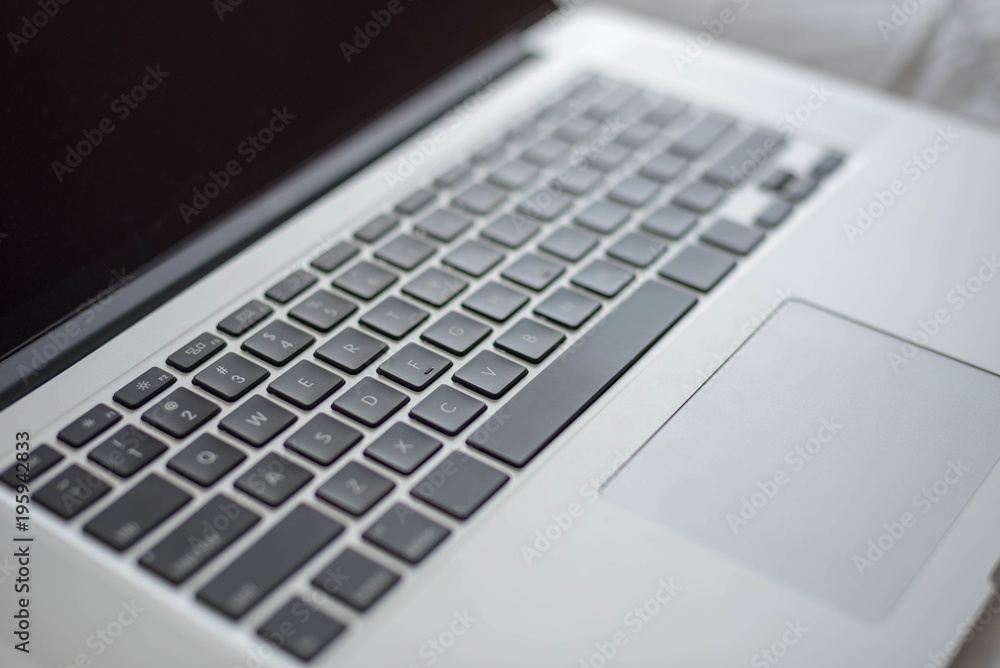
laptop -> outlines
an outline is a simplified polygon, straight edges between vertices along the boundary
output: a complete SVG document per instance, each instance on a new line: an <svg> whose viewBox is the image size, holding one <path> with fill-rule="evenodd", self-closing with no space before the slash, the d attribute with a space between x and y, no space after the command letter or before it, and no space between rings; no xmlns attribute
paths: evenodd
<svg viewBox="0 0 1000 668"><path fill-rule="evenodd" d="M735 6L693 34L611 8L537 0L265 4L230 1L96 6L44 1L5 5L2 324L3 665L8 666L687 666L945 666L960 652L995 586L1000 444L1000 327L998 135L986 128L726 44L716 36L740 14Z"/></svg>

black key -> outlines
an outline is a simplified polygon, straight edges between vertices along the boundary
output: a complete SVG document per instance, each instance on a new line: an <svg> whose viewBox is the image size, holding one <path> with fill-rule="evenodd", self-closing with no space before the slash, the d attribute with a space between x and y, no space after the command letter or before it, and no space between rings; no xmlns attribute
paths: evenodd
<svg viewBox="0 0 1000 668"><path fill-rule="evenodd" d="M598 201L589 205L575 216L574 222L587 228L602 234L608 234L616 230L628 220L631 214L626 207L606 201Z"/></svg>
<svg viewBox="0 0 1000 668"><path fill-rule="evenodd" d="M612 143L607 145L601 150L590 154L588 158L588 164L593 167L604 172L610 172L615 170L623 164L631 155L631 149L619 144Z"/></svg>
<svg viewBox="0 0 1000 668"><path fill-rule="evenodd" d="M64 459L63 455L47 445L42 444L32 448L26 461L16 462L0 475L0 479L9 486L15 488L20 484L28 484L35 480L45 472Z"/></svg>
<svg viewBox="0 0 1000 668"><path fill-rule="evenodd" d="M754 174L759 167L780 151L784 144L784 139L779 133L756 131L721 158L704 173L702 177L706 181L731 188L739 186L745 179Z"/></svg>
<svg viewBox="0 0 1000 668"><path fill-rule="evenodd" d="M243 396L271 374L266 369L234 353L227 353L213 364L202 371L192 379L194 384L227 401L235 401Z"/></svg>
<svg viewBox="0 0 1000 668"><path fill-rule="evenodd" d="M772 228L776 227L780 224L789 216L793 209L790 203L778 200L771 203L760 213L756 220L757 225L767 228Z"/></svg>
<svg viewBox="0 0 1000 668"><path fill-rule="evenodd" d="M772 172L760 182L760 187L763 189L777 191L781 190L790 180L794 178L793 174L785 170L777 169Z"/></svg>
<svg viewBox="0 0 1000 668"><path fill-rule="evenodd" d="M375 252L376 257L403 270L411 270L435 253L435 247L408 234L401 234Z"/></svg>
<svg viewBox="0 0 1000 668"><path fill-rule="evenodd" d="M300 408L307 410L312 409L346 383L343 378L307 360L302 360L268 386L268 392L277 396Z"/></svg>
<svg viewBox="0 0 1000 668"><path fill-rule="evenodd" d="M586 115L596 119L604 119L621 113L628 104L635 99L639 91L634 86L619 84L614 86L611 90L601 97L585 111Z"/></svg>
<svg viewBox="0 0 1000 668"><path fill-rule="evenodd" d="M485 350L480 352L453 375L455 382L491 399L497 399L504 395L528 373L528 369L489 350Z"/></svg>
<svg viewBox="0 0 1000 668"><path fill-rule="evenodd" d="M371 299L381 293L398 280L398 276L393 273L367 261L361 261L334 279L333 285L351 294L366 300Z"/></svg>
<svg viewBox="0 0 1000 668"><path fill-rule="evenodd" d="M654 138L660 131L660 127L643 121L637 121L624 130L616 139L617 142L630 148L634 149L642 147Z"/></svg>
<svg viewBox="0 0 1000 668"><path fill-rule="evenodd" d="M818 185L817 179L813 178L799 178L795 177L786 183L780 193L785 198L789 201L795 203L801 202L814 192Z"/></svg>
<svg viewBox="0 0 1000 668"><path fill-rule="evenodd" d="M845 159L844 155L837 153L830 153L825 156L812 168L810 175L815 179L822 179L837 170L843 163Z"/></svg>
<svg viewBox="0 0 1000 668"><path fill-rule="evenodd" d="M494 282L489 282L463 302L463 306L481 315L502 323L528 302L529 298L521 293Z"/></svg>
<svg viewBox="0 0 1000 668"><path fill-rule="evenodd" d="M541 137L543 132L539 124L533 119L528 119L515 124L507 133L505 138L509 141L525 144L535 141Z"/></svg>
<svg viewBox="0 0 1000 668"><path fill-rule="evenodd" d="M280 304L284 304L296 297L309 287L315 283L317 279L310 273L300 269L294 272L267 290L265 294L266 297Z"/></svg>
<svg viewBox="0 0 1000 668"><path fill-rule="evenodd" d="M706 243L739 255L747 255L764 237L762 232L738 224L727 219L719 219L706 232L701 235L701 240Z"/></svg>
<svg viewBox="0 0 1000 668"><path fill-rule="evenodd" d="M223 495L216 495L208 502L175 529L141 558L139 563L174 584L180 584L237 540L260 520L259 516Z"/></svg>
<svg viewBox="0 0 1000 668"><path fill-rule="evenodd" d="M493 345L531 363L539 363L566 340L566 336L562 333L529 319L525 318L520 321L496 340Z"/></svg>
<svg viewBox="0 0 1000 668"><path fill-rule="evenodd" d="M142 416L142 420L177 438L184 438L221 411L219 406L184 387L179 387L145 412Z"/></svg>
<svg viewBox="0 0 1000 668"><path fill-rule="evenodd" d="M694 297L658 282L650 281L637 289L574 346L563 353L564 357L550 364L503 406L503 420L488 420L489 427L474 432L468 441L470 445L514 466L522 467L548 444L616 381L698 301Z"/></svg>
<svg viewBox="0 0 1000 668"><path fill-rule="evenodd" d="M415 470L443 446L441 442L402 422L393 425L370 445L365 450L365 455L402 474L410 474Z"/></svg>
<svg viewBox="0 0 1000 668"><path fill-rule="evenodd" d="M410 411L411 417L447 435L455 435L461 431L487 408L484 403L446 385L441 385L436 388Z"/></svg>
<svg viewBox="0 0 1000 668"><path fill-rule="evenodd" d="M494 186L486 184L474 184L453 199L452 204L455 208L461 209L477 215L484 215L493 210L503 202L507 194L502 190Z"/></svg>
<svg viewBox="0 0 1000 668"><path fill-rule="evenodd" d="M126 493L84 526L84 530L118 551L125 550L147 534L189 502L192 497L157 475L151 474Z"/></svg>
<svg viewBox="0 0 1000 668"><path fill-rule="evenodd" d="M395 205L396 211L405 215L412 215L424 208L436 199L436 193L430 190L422 188L414 192Z"/></svg>
<svg viewBox="0 0 1000 668"><path fill-rule="evenodd" d="M671 181L686 169L688 161L672 154L666 153L655 158L644 166L640 171L641 175L649 179L652 179L661 183L667 183Z"/></svg>
<svg viewBox="0 0 1000 668"><path fill-rule="evenodd" d="M566 271L563 266L530 253L522 256L502 272L502 276L508 280L533 290L542 291Z"/></svg>
<svg viewBox="0 0 1000 668"><path fill-rule="evenodd" d="M534 179L539 173L538 167L529 163L519 159L515 159L505 164L494 171L487 179L492 183L509 190L516 190L522 188Z"/></svg>
<svg viewBox="0 0 1000 668"><path fill-rule="evenodd" d="M356 329L348 327L337 334L321 347L315 351L314 356L348 373L356 374L366 367L375 359L382 355L389 348L386 343Z"/></svg>
<svg viewBox="0 0 1000 668"><path fill-rule="evenodd" d="M580 165L563 171L553 183L556 188L571 195L578 196L583 195L589 192L600 183L604 176L602 172L592 167L585 165Z"/></svg>
<svg viewBox="0 0 1000 668"><path fill-rule="evenodd" d="M367 610L395 585L400 579L397 574L369 559L351 548L347 548L318 574L312 581L313 586L359 611Z"/></svg>
<svg viewBox="0 0 1000 668"><path fill-rule="evenodd" d="M534 313L571 329L576 329L601 308L600 302L565 288L560 288L534 308Z"/></svg>
<svg viewBox="0 0 1000 668"><path fill-rule="evenodd" d="M277 319L246 340L240 348L276 366L283 366L309 346L315 342L315 338L308 334Z"/></svg>
<svg viewBox="0 0 1000 668"><path fill-rule="evenodd" d="M380 333L397 340L402 338L429 317L429 313L406 302L396 297L388 297L361 317L360 323Z"/></svg>
<svg viewBox="0 0 1000 668"><path fill-rule="evenodd" d="M521 158L526 161L541 166L549 165L561 157L569 150L570 146L568 143L553 137L547 137L536 142L530 147L524 151Z"/></svg>
<svg viewBox="0 0 1000 668"><path fill-rule="evenodd" d="M297 418L294 414L275 403L256 394L220 421L219 428L229 433L252 446L261 447L290 425L295 422Z"/></svg>
<svg viewBox="0 0 1000 668"><path fill-rule="evenodd" d="M696 224L698 219L696 215L690 211L669 205L658 210L642 223L642 229L657 235L671 239L679 239L691 229Z"/></svg>
<svg viewBox="0 0 1000 668"><path fill-rule="evenodd" d="M334 401L333 408L367 426L376 428L409 401L409 397L382 382L367 377L362 379L351 388Z"/></svg>
<svg viewBox="0 0 1000 668"><path fill-rule="evenodd" d="M660 189L660 183L640 176L633 176L624 180L607 193L607 198L633 208L639 208L644 206L652 200L658 193Z"/></svg>
<svg viewBox="0 0 1000 668"><path fill-rule="evenodd" d="M182 348L168 357L167 364L184 372L190 372L225 347L227 343L219 337L206 332L200 335Z"/></svg>
<svg viewBox="0 0 1000 668"><path fill-rule="evenodd" d="M701 181L695 181L685 187L674 196L672 203L678 206L689 209L697 213L706 213L713 209L724 198L724 191L718 186Z"/></svg>
<svg viewBox="0 0 1000 668"><path fill-rule="evenodd" d="M288 316L321 332L326 332L342 322L357 310L357 305L341 298L325 290L319 290L289 311Z"/></svg>
<svg viewBox="0 0 1000 668"><path fill-rule="evenodd" d="M95 475L75 464L71 464L60 472L33 495L32 499L65 519L70 519L86 509L112 489Z"/></svg>
<svg viewBox="0 0 1000 668"><path fill-rule="evenodd" d="M484 463L461 452L452 452L443 460L419 483L410 491L413 496L460 520L466 519L478 509L509 480L509 476Z"/></svg>
<svg viewBox="0 0 1000 668"><path fill-rule="evenodd" d="M734 126L734 121L726 117L714 115L705 118L684 132L682 136L670 146L670 152L688 159L693 159L699 157L713 145Z"/></svg>
<svg viewBox="0 0 1000 668"><path fill-rule="evenodd" d="M416 278L402 288L403 293L434 306L443 306L468 287L468 282L452 274L447 273L437 268L428 268Z"/></svg>
<svg viewBox="0 0 1000 668"><path fill-rule="evenodd" d="M396 486L391 481L360 464L352 461L350 462L317 490L317 496L352 515L361 516L392 490Z"/></svg>
<svg viewBox="0 0 1000 668"><path fill-rule="evenodd" d="M537 233L540 228L538 224L517 214L504 214L485 227L481 232L481 236L489 240L513 249L521 247L525 242Z"/></svg>
<svg viewBox="0 0 1000 668"><path fill-rule="evenodd" d="M571 207L573 203L572 197L561 191L549 189L541 189L531 195L518 206L517 211L522 214L541 221L547 222L555 220Z"/></svg>
<svg viewBox="0 0 1000 668"><path fill-rule="evenodd" d="M285 442L286 447L322 465L329 465L341 456L348 450L362 440L363 434L359 431L325 414L321 413L314 417Z"/></svg>
<svg viewBox="0 0 1000 668"><path fill-rule="evenodd" d="M326 273L331 272L341 266L348 260L357 255L359 251L358 247L348 242L339 242L334 246L326 250L312 260L311 266Z"/></svg>
<svg viewBox="0 0 1000 668"><path fill-rule="evenodd" d="M501 156L506 152L506 146L501 140L495 140L486 144L474 152L470 157L471 161L477 164L488 163Z"/></svg>
<svg viewBox="0 0 1000 668"><path fill-rule="evenodd" d="M203 433L166 464L168 468L204 487L211 486L239 464L246 459L246 454L208 433Z"/></svg>
<svg viewBox="0 0 1000 668"><path fill-rule="evenodd" d="M372 243L376 241L398 225L399 220L393 216L386 214L382 214L373 219L357 230L353 235L359 240L368 243Z"/></svg>
<svg viewBox="0 0 1000 668"><path fill-rule="evenodd" d="M451 534L450 530L420 513L401 503L396 503L363 534L364 539L411 564L419 563L445 539Z"/></svg>
<svg viewBox="0 0 1000 668"><path fill-rule="evenodd" d="M129 425L124 427L111 437L96 447L89 453L88 458L120 476L126 478L131 476L165 452L167 448L165 444L135 427Z"/></svg>
<svg viewBox="0 0 1000 668"><path fill-rule="evenodd" d="M285 501L314 477L310 472L285 458L273 453L269 453L255 464L235 481L235 487L251 495L265 504L276 507Z"/></svg>
<svg viewBox="0 0 1000 668"><path fill-rule="evenodd" d="M257 300L252 300L218 323L217 326L220 331L235 337L241 336L273 313L273 309L266 304Z"/></svg>
<svg viewBox="0 0 1000 668"><path fill-rule="evenodd" d="M572 99L586 102L595 100L611 89L612 84L608 81L590 73L583 75L582 80L569 95Z"/></svg>
<svg viewBox="0 0 1000 668"><path fill-rule="evenodd" d="M454 167L442 174L434 180L434 187L441 189L448 189L465 179L471 174L471 168L463 164Z"/></svg>
<svg viewBox="0 0 1000 668"><path fill-rule="evenodd" d="M666 245L655 239L646 235L635 233L629 233L620 239L606 251L608 256L640 268L648 267L652 262L666 251Z"/></svg>
<svg viewBox="0 0 1000 668"><path fill-rule="evenodd" d="M492 332L491 328L463 315L453 312L446 315L422 334L421 339L455 355L463 356L476 346Z"/></svg>
<svg viewBox="0 0 1000 668"><path fill-rule="evenodd" d="M450 242L456 238L472 225L472 221L466 217L445 209L438 209L415 225L416 229L433 238L443 242Z"/></svg>
<svg viewBox="0 0 1000 668"><path fill-rule="evenodd" d="M122 416L119 412L103 404L98 404L58 433L57 438L61 441L73 447L79 447L85 444L120 420Z"/></svg>
<svg viewBox="0 0 1000 668"><path fill-rule="evenodd" d="M599 122L581 115L564 123L555 131L554 136L562 140L575 144L598 129Z"/></svg>
<svg viewBox="0 0 1000 668"><path fill-rule="evenodd" d="M415 343L408 343L379 366L378 373L412 390L422 391L453 365L451 361Z"/></svg>
<svg viewBox="0 0 1000 668"><path fill-rule="evenodd" d="M197 597L220 612L234 619L241 617L341 533L345 527L309 506L299 505L252 546L198 592Z"/></svg>
<svg viewBox="0 0 1000 668"><path fill-rule="evenodd" d="M611 264L602 260L594 260L571 280L573 284L605 297L611 298L615 296L636 277L634 273Z"/></svg>
<svg viewBox="0 0 1000 668"><path fill-rule="evenodd" d="M347 628L344 624L314 608L298 597L293 597L289 602L263 624L258 630L258 634L269 642L305 662L310 661Z"/></svg>
<svg viewBox="0 0 1000 668"><path fill-rule="evenodd" d="M703 292L709 291L727 274L732 270L736 263L732 258L717 252L697 246L691 246L684 249L660 270L660 275L664 277Z"/></svg>
<svg viewBox="0 0 1000 668"><path fill-rule="evenodd" d="M139 376L127 385L116 392L113 398L116 402L130 409L138 408L176 382L176 377L172 374L154 366Z"/></svg>
<svg viewBox="0 0 1000 668"><path fill-rule="evenodd" d="M660 103L644 116L644 121L663 127L667 125L680 116L688 106L680 101L668 99Z"/></svg>
<svg viewBox="0 0 1000 668"><path fill-rule="evenodd" d="M599 240L594 235L569 228L564 227L557 230L539 245L540 249L571 262L578 261L597 246Z"/></svg>
<svg viewBox="0 0 1000 668"><path fill-rule="evenodd" d="M479 277L483 275L501 261L504 257L504 253L474 241L466 241L446 255L442 260L443 263L472 276Z"/></svg>

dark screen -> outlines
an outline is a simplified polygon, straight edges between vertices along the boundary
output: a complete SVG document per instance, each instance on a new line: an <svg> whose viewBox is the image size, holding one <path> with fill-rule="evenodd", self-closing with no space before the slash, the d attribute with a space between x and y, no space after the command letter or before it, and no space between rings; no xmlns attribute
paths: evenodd
<svg viewBox="0 0 1000 668"><path fill-rule="evenodd" d="M0 274L0 359L49 328L142 273L166 253L188 243L220 216L309 158L338 142L541 8L544 0L507 0L487 3L464 0L395 0L268 3L255 0L176 0L166 3L49 0L5 1L0 18L5 43L0 46L0 152Z"/></svg>

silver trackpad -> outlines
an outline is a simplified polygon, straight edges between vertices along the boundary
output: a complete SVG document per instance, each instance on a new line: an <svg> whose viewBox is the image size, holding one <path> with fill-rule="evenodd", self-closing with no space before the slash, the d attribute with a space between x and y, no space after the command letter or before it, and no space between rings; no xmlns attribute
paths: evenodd
<svg viewBox="0 0 1000 668"><path fill-rule="evenodd" d="M793 300L751 337L640 450L602 492L605 498L698 540L762 572L870 621L883 619L1000 457L1000 377Z"/></svg>

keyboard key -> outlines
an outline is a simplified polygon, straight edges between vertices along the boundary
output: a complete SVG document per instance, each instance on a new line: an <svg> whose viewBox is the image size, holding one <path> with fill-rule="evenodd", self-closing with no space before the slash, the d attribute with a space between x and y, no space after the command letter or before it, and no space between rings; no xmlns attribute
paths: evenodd
<svg viewBox="0 0 1000 668"><path fill-rule="evenodd" d="M469 517L477 510L509 480L509 476L482 462L461 452L452 452L443 460L419 483L410 491L413 496L458 519L463 520Z"/></svg>
<svg viewBox="0 0 1000 668"><path fill-rule="evenodd" d="M516 207L519 213L544 222L553 221L569 209L573 203L573 198L563 192L550 189L542 189L535 192Z"/></svg>
<svg viewBox="0 0 1000 668"><path fill-rule="evenodd" d="M494 186L486 184L474 184L452 199L452 206L467 211L476 215L484 215L492 211L506 199L506 192Z"/></svg>
<svg viewBox="0 0 1000 668"><path fill-rule="evenodd" d="M696 181L686 186L673 197L672 203L678 206L689 209L697 213L706 213L713 209L724 198L724 192L720 187L701 181Z"/></svg>
<svg viewBox="0 0 1000 668"><path fill-rule="evenodd" d="M767 190L780 191L787 183L794 178L793 174L785 170L777 169L760 181L760 188Z"/></svg>
<svg viewBox="0 0 1000 668"><path fill-rule="evenodd" d="M315 338L308 334L279 320L270 323L263 329L252 336L243 343L241 348L259 358L276 366L283 366L315 342Z"/></svg>
<svg viewBox="0 0 1000 668"><path fill-rule="evenodd" d="M602 234L608 234L616 230L628 220L631 214L626 207L606 201L598 201L589 205L575 216L574 222L582 226Z"/></svg>
<svg viewBox="0 0 1000 668"><path fill-rule="evenodd" d="M307 360L302 360L268 386L268 392L275 395L304 410L312 409L346 383L343 378Z"/></svg>
<svg viewBox="0 0 1000 668"><path fill-rule="evenodd" d="M472 172L471 168L463 164L451 168L434 180L434 187L441 189L448 189L467 178Z"/></svg>
<svg viewBox="0 0 1000 668"><path fill-rule="evenodd" d="M529 298L523 294L494 282L488 282L463 302L463 306L474 312L502 323L528 302Z"/></svg>
<svg viewBox="0 0 1000 668"><path fill-rule="evenodd" d="M356 329L348 327L337 334L321 347L315 351L314 356L348 373L355 374L359 372L389 349L386 343Z"/></svg>
<svg viewBox="0 0 1000 668"><path fill-rule="evenodd" d="M812 169L810 175L815 179L822 179L837 170L843 163L845 159L844 155L837 153L829 153L820 160Z"/></svg>
<svg viewBox="0 0 1000 668"><path fill-rule="evenodd" d="M396 204L395 208L397 212L406 215L412 215L416 213L427 206L432 202L436 200L436 193L430 190L421 188L414 192Z"/></svg>
<svg viewBox="0 0 1000 668"><path fill-rule="evenodd" d="M553 186L562 191L575 196L587 194L603 180L604 174L595 168L585 165L579 165L566 170L560 173L557 179L553 182Z"/></svg>
<svg viewBox="0 0 1000 668"><path fill-rule="evenodd" d="M319 290L289 311L288 316L321 332L327 332L347 318L357 310L357 305L341 298L325 290Z"/></svg>
<svg viewBox="0 0 1000 668"><path fill-rule="evenodd" d="M615 296L636 277L634 273L611 264L602 260L594 260L571 280L573 284L605 297L611 298Z"/></svg>
<svg viewBox="0 0 1000 668"><path fill-rule="evenodd" d="M57 438L61 441L73 447L81 447L119 421L122 417L119 412L103 404L98 404L58 433Z"/></svg>
<svg viewBox="0 0 1000 668"><path fill-rule="evenodd" d="M485 350L480 352L452 376L455 382L491 399L497 399L504 395L528 373L528 369L489 350Z"/></svg>
<svg viewBox="0 0 1000 668"><path fill-rule="evenodd" d="M566 271L563 266L529 253L522 256L504 270L502 276L508 280L533 290L542 291Z"/></svg>
<svg viewBox="0 0 1000 668"><path fill-rule="evenodd" d="M602 96L585 111L586 116L599 120L608 118L621 113L629 102L635 99L639 91L636 87L622 84L615 84L611 90Z"/></svg>
<svg viewBox="0 0 1000 668"><path fill-rule="evenodd" d="M586 255L598 245L598 238L591 234L565 227L557 230L539 245L540 249L571 262L577 261Z"/></svg>
<svg viewBox="0 0 1000 668"><path fill-rule="evenodd" d="M355 516L361 516L389 493L396 486L391 481L360 464L351 461L317 490L317 496L346 512Z"/></svg>
<svg viewBox="0 0 1000 668"><path fill-rule="evenodd" d="M447 265L475 277L480 277L505 258L504 253L474 241L467 241L443 257L442 262Z"/></svg>
<svg viewBox="0 0 1000 668"><path fill-rule="evenodd" d="M696 246L691 246L684 249L660 270L660 275L664 277L703 292L709 291L727 274L735 267L735 261L731 258L720 253Z"/></svg>
<svg viewBox="0 0 1000 668"><path fill-rule="evenodd" d="M497 159L506 153L506 146L501 140L494 140L482 146L470 156L471 161L476 164L482 164L490 162Z"/></svg>
<svg viewBox="0 0 1000 668"><path fill-rule="evenodd" d="M235 401L243 396L271 374L266 369L234 353L228 353L217 360L215 364L203 370L193 378L193 384L227 401Z"/></svg>
<svg viewBox="0 0 1000 668"><path fill-rule="evenodd" d="M400 579L397 574L373 561L351 548L347 548L323 569L312 581L312 585L321 591L360 611L367 610L394 586Z"/></svg>
<svg viewBox="0 0 1000 668"><path fill-rule="evenodd" d="M116 392L113 398L116 402L130 409L138 408L176 382L176 377L172 374L154 366L139 376L127 385Z"/></svg>
<svg viewBox="0 0 1000 668"><path fill-rule="evenodd" d="M734 188L742 184L744 180L755 173L759 167L781 150L784 145L784 139L782 135L772 132L756 131L717 161L701 177L706 181L726 187Z"/></svg>
<svg viewBox="0 0 1000 668"><path fill-rule="evenodd" d="M615 170L623 164L631 155L631 149L616 143L612 143L606 145L603 149L590 154L588 158L588 165L604 172L610 172Z"/></svg>
<svg viewBox="0 0 1000 668"><path fill-rule="evenodd" d="M643 121L637 121L621 132L616 141L621 144L633 149L639 148L645 145L655 137L660 131L660 127Z"/></svg>
<svg viewBox="0 0 1000 668"><path fill-rule="evenodd" d="M360 261L351 268L334 279L333 285L353 295L366 300L371 299L381 293L398 280L397 275L367 261Z"/></svg>
<svg viewBox="0 0 1000 668"><path fill-rule="evenodd" d="M273 313L273 309L266 304L257 300L252 300L218 323L217 328L221 331L234 337L241 336Z"/></svg>
<svg viewBox="0 0 1000 668"><path fill-rule="evenodd" d="M795 177L786 183L780 193L784 197L789 201L793 203L797 203L802 201L812 194L818 186L818 181L813 178L801 178Z"/></svg>
<svg viewBox="0 0 1000 668"><path fill-rule="evenodd" d="M446 385L441 385L436 388L410 411L410 416L419 421L447 435L455 435L461 431L487 408L484 403Z"/></svg>
<svg viewBox="0 0 1000 668"><path fill-rule="evenodd" d="M713 115L705 118L684 132L682 136L670 146L670 152L688 159L695 159L703 154L734 126L734 121L730 118Z"/></svg>
<svg viewBox="0 0 1000 668"><path fill-rule="evenodd" d="M220 421L219 428L226 432L255 447L262 447L279 433L295 422L297 418L294 414L275 403L259 395L255 395L249 399L227 416Z"/></svg>
<svg viewBox="0 0 1000 668"><path fill-rule="evenodd" d="M644 116L644 121L662 127L664 127L680 116L688 106L680 101L667 99L658 104Z"/></svg>
<svg viewBox="0 0 1000 668"><path fill-rule="evenodd" d="M33 495L32 499L65 519L70 519L86 509L112 489L95 475L75 464L71 465L61 471Z"/></svg>
<svg viewBox="0 0 1000 668"><path fill-rule="evenodd" d="M747 255L764 237L762 232L738 224L727 219L719 219L706 232L701 235L701 240L706 243L739 255Z"/></svg>
<svg viewBox="0 0 1000 668"><path fill-rule="evenodd" d="M216 495L208 502L175 529L141 558L139 563L173 584L180 584L237 540L260 520L259 516L223 495Z"/></svg>
<svg viewBox="0 0 1000 668"><path fill-rule="evenodd" d="M84 526L84 531L94 536L114 549L120 551L125 550L151 531L189 502L192 497L157 475L151 474L126 493Z"/></svg>
<svg viewBox="0 0 1000 668"><path fill-rule="evenodd" d="M443 306L468 287L468 282L454 275L435 268L428 268L416 278L402 288L403 293L434 306Z"/></svg>
<svg viewBox="0 0 1000 668"><path fill-rule="evenodd" d="M680 239L696 224L698 219L696 215L690 211L675 206L669 205L656 211L641 224L642 229L657 235L671 239Z"/></svg>
<svg viewBox="0 0 1000 668"><path fill-rule="evenodd" d="M528 119L517 123L509 129L505 137L508 141L527 144L537 140L544 134L539 124L533 119Z"/></svg>
<svg viewBox="0 0 1000 668"><path fill-rule="evenodd" d="M190 372L225 347L227 343L219 337L206 332L200 335L179 350L168 357L167 364L183 372Z"/></svg>
<svg viewBox="0 0 1000 668"><path fill-rule="evenodd" d="M524 318L497 339L493 345L529 362L539 363L566 340L566 336L562 333L529 319Z"/></svg>
<svg viewBox="0 0 1000 668"><path fill-rule="evenodd" d="M487 420L488 427L475 431L467 441L470 445L516 467L523 466L547 445L616 381L698 301L694 297L661 283L650 281L641 286L606 315L600 326L594 327L559 359L547 366L502 407L504 420ZM546 411L538 410L539 405L546 405Z"/></svg>
<svg viewBox="0 0 1000 668"><path fill-rule="evenodd" d="M565 122L555 131L554 136L569 143L574 144L588 136L599 128L599 122L581 115Z"/></svg>
<svg viewBox="0 0 1000 668"><path fill-rule="evenodd" d="M634 176L625 179L611 190L606 196L610 199L633 208L639 208L644 206L652 200L659 192L660 186L658 182L639 176Z"/></svg>
<svg viewBox="0 0 1000 668"><path fill-rule="evenodd" d="M179 387L145 412L142 416L142 420L177 438L184 438L221 411L219 406L184 387Z"/></svg>
<svg viewBox="0 0 1000 668"><path fill-rule="evenodd" d="M481 232L481 236L489 240L513 249L519 248L529 239L537 233L540 228L538 224L517 214L504 214L485 227Z"/></svg>
<svg viewBox="0 0 1000 668"><path fill-rule="evenodd" d="M756 224L769 229L776 227L784 221L791 213L793 209L792 205L788 202L777 200L768 205L759 215L756 220Z"/></svg>
<svg viewBox="0 0 1000 668"><path fill-rule="evenodd" d="M208 433L203 433L166 464L168 468L204 487L211 486L246 459L246 454Z"/></svg>
<svg viewBox="0 0 1000 668"><path fill-rule="evenodd" d="M413 269L435 253L435 247L411 235L401 234L375 252L375 257L406 271Z"/></svg>
<svg viewBox="0 0 1000 668"><path fill-rule="evenodd" d="M472 225L472 221L466 217L445 209L438 209L415 225L417 230L433 238L443 242L449 242L455 239Z"/></svg>
<svg viewBox="0 0 1000 668"><path fill-rule="evenodd" d="M15 489L19 484L29 484L55 465L64 459L63 455L47 445L42 444L32 448L27 460L22 462L16 462L0 475L0 480Z"/></svg>
<svg viewBox="0 0 1000 668"><path fill-rule="evenodd" d="M455 355L463 356L476 346L492 332L491 328L479 322L460 314L452 312L446 315L422 334L421 339Z"/></svg>
<svg viewBox="0 0 1000 668"><path fill-rule="evenodd" d="M418 564L451 534L450 530L404 504L396 503L363 534L364 539L411 564Z"/></svg>
<svg viewBox="0 0 1000 668"><path fill-rule="evenodd" d="M285 442L286 447L322 465L329 465L363 439L363 433L325 414L321 413L314 417Z"/></svg>
<svg viewBox="0 0 1000 668"><path fill-rule="evenodd" d="M373 219L357 230L354 234L355 238L366 243L372 243L376 241L398 225L399 221L396 217L386 214L382 214Z"/></svg>
<svg viewBox="0 0 1000 668"><path fill-rule="evenodd" d="M536 142L523 153L521 158L530 163L541 166L545 166L554 162L564 155L571 147L568 143L553 137L547 137Z"/></svg>
<svg viewBox="0 0 1000 668"><path fill-rule="evenodd" d="M280 648L305 662L310 661L347 628L344 624L308 604L300 598L294 596L289 602L263 624L258 630L259 635L273 645Z"/></svg>
<svg viewBox="0 0 1000 668"><path fill-rule="evenodd" d="M629 233L620 239L606 251L608 256L640 268L647 267L666 251L666 245L655 239L646 235L635 233Z"/></svg>
<svg viewBox="0 0 1000 668"><path fill-rule="evenodd" d="M494 171L488 178L490 182L503 188L510 190L517 190L523 187L536 178L539 173L538 167L529 163L519 159L515 159L505 164Z"/></svg>
<svg viewBox="0 0 1000 668"><path fill-rule="evenodd" d="M237 619L245 614L343 531L342 525L309 506L299 505L197 593L199 599L231 618Z"/></svg>
<svg viewBox="0 0 1000 668"><path fill-rule="evenodd" d="M312 260L311 266L326 273L331 272L341 266L347 261L359 253L359 248L353 244L346 242L340 242L326 250Z"/></svg>
<svg viewBox="0 0 1000 668"><path fill-rule="evenodd" d="M316 277L309 273L303 270L297 270L267 290L265 294L266 297L280 304L284 304L296 297L317 281Z"/></svg>
<svg viewBox="0 0 1000 668"><path fill-rule="evenodd" d="M249 494L264 503L273 507L279 506L313 478L310 472L285 458L270 452L262 459L257 462L235 482L235 487Z"/></svg>
<svg viewBox="0 0 1000 668"><path fill-rule="evenodd" d="M105 468L124 478L128 478L160 456L167 448L165 444L135 427L129 425L124 427L110 438L100 444L89 453L88 458Z"/></svg>
<svg viewBox="0 0 1000 668"><path fill-rule="evenodd" d="M441 442L402 422L393 425L369 446L365 450L365 455L402 474L410 474L415 470L443 446Z"/></svg>
<svg viewBox="0 0 1000 668"><path fill-rule="evenodd" d="M534 308L534 313L571 329L575 329L579 327L602 307L600 302L565 288L560 288Z"/></svg>
<svg viewBox="0 0 1000 668"><path fill-rule="evenodd" d="M382 382L367 377L362 379L346 392L334 401L333 408L367 426L376 428L409 401L409 397Z"/></svg>
<svg viewBox="0 0 1000 668"><path fill-rule="evenodd" d="M389 337L397 340L402 338L429 317L429 313L406 302L396 297L388 297L360 318L361 324Z"/></svg>
<svg viewBox="0 0 1000 668"><path fill-rule="evenodd" d="M408 343L379 366L378 373L412 390L422 391L453 365L451 361L415 343Z"/></svg>
<svg viewBox="0 0 1000 668"><path fill-rule="evenodd" d="M640 174L648 179L652 179L661 183L667 183L671 181L685 170L688 164L687 160L665 152L648 163L640 170Z"/></svg>

